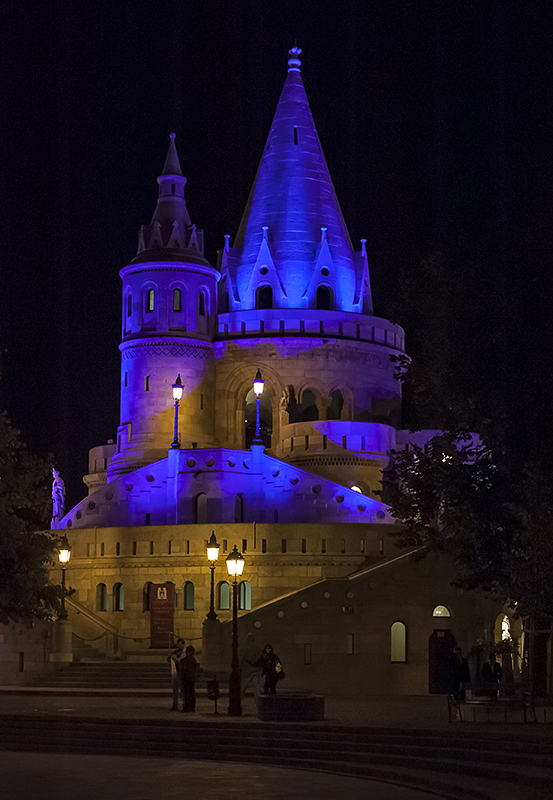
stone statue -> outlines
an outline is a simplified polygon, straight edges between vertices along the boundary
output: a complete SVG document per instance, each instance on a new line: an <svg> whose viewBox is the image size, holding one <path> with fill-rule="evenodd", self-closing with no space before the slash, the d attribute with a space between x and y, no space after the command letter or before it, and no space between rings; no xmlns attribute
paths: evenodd
<svg viewBox="0 0 553 800"><path fill-rule="evenodd" d="M52 523L61 520L64 515L65 493L65 486L63 481L60 476L60 473L54 468L52 468L53 479L52 488L53 511L52 516Z"/></svg>

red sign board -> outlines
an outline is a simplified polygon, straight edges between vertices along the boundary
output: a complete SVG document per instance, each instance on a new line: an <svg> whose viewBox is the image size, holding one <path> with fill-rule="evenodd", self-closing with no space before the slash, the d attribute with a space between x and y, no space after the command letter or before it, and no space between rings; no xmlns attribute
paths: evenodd
<svg viewBox="0 0 553 800"><path fill-rule="evenodd" d="M174 604L174 585L170 582L160 584L150 584L150 648L166 648L170 646L172 638L173 626Z"/></svg>

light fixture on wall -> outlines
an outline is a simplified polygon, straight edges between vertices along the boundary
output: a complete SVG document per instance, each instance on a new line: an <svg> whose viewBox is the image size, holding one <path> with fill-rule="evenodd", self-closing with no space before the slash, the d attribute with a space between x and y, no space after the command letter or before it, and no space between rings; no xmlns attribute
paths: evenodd
<svg viewBox="0 0 553 800"><path fill-rule="evenodd" d="M179 404L183 394L184 387L179 373L176 380L172 387L172 396L173 396L175 412L174 417L174 439L171 445L172 448L176 449L180 448L180 445L178 437L178 414Z"/></svg>
<svg viewBox="0 0 553 800"><path fill-rule="evenodd" d="M226 564L229 577L232 579L233 587L233 614L232 637L232 653L231 672L229 678L229 698L228 715L233 716L242 716L241 695L241 677L238 656L238 631L237 627L238 613L238 579L242 574L244 567L245 561L243 557L238 551L235 544L233 551L226 557Z"/></svg>

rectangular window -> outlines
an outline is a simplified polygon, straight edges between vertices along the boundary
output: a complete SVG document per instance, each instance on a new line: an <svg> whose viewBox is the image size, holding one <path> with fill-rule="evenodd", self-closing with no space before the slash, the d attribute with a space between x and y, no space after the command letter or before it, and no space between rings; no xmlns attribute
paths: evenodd
<svg viewBox="0 0 553 800"><path fill-rule="evenodd" d="M115 551L116 556L119 556L120 554L120 542L116 542Z"/></svg>
<svg viewBox="0 0 553 800"><path fill-rule="evenodd" d="M342 539L341 552L343 554L347 553L346 552L346 540L344 539Z"/></svg>
<svg viewBox="0 0 553 800"><path fill-rule="evenodd" d="M128 374L126 371L124 374L124 386L127 387L128 381Z"/></svg>
<svg viewBox="0 0 553 800"><path fill-rule="evenodd" d="M307 546L306 539L302 539L302 553L305 554L307 549Z"/></svg>
<svg viewBox="0 0 553 800"><path fill-rule="evenodd" d="M342 447L345 449L347 449L347 436L345 435L343 436L342 437Z"/></svg>
<svg viewBox="0 0 553 800"><path fill-rule="evenodd" d="M247 551L247 539L243 539L242 542L242 553L248 552Z"/></svg>
<svg viewBox="0 0 553 800"><path fill-rule="evenodd" d="M261 549L262 553L266 553L267 551L267 541L266 539L262 539L261 546L262 544Z"/></svg>
<svg viewBox="0 0 553 800"><path fill-rule="evenodd" d="M298 145L298 131L297 126L294 126L294 145Z"/></svg>
<svg viewBox="0 0 553 800"><path fill-rule="evenodd" d="M132 314L132 295L130 294L128 295L127 296L127 315L129 318Z"/></svg>
<svg viewBox="0 0 553 800"><path fill-rule="evenodd" d="M323 435L323 450L326 450L327 448L327 435Z"/></svg>
<svg viewBox="0 0 553 800"><path fill-rule="evenodd" d="M347 655L353 655L354 653L354 635L352 634L347 634L346 651Z"/></svg>
<svg viewBox="0 0 553 800"><path fill-rule="evenodd" d="M100 555L103 556L105 555L105 547L103 542L101 543L100 544Z"/></svg>
<svg viewBox="0 0 553 800"><path fill-rule="evenodd" d="M172 542L170 539L168 542L168 554L171 555L172 553Z"/></svg>
<svg viewBox="0 0 553 800"><path fill-rule="evenodd" d="M305 450L308 450L309 448L309 437L307 434L305 437Z"/></svg>
<svg viewBox="0 0 553 800"><path fill-rule="evenodd" d="M379 541L379 551L380 555L383 555L384 553L384 541L385 540L381 539Z"/></svg>
<svg viewBox="0 0 553 800"><path fill-rule="evenodd" d="M153 312L154 310L154 291L153 289L149 289L147 293L146 311L149 312Z"/></svg>
<svg viewBox="0 0 553 800"><path fill-rule="evenodd" d="M360 551L361 553L365 553L365 541L366 540L362 539L360 541Z"/></svg>
<svg viewBox="0 0 553 800"><path fill-rule="evenodd" d="M290 451L292 452L294 449L294 438L292 437L290 441Z"/></svg>
<svg viewBox="0 0 553 800"><path fill-rule="evenodd" d="M149 546L149 554L152 555L154 554L154 542L152 541L150 541Z"/></svg>
<svg viewBox="0 0 553 800"><path fill-rule="evenodd" d="M223 552L227 552L228 544L228 543L227 539L223 539Z"/></svg>
<svg viewBox="0 0 553 800"><path fill-rule="evenodd" d="M326 552L326 539L322 539L321 544L321 553L325 554Z"/></svg>
<svg viewBox="0 0 553 800"><path fill-rule="evenodd" d="M145 390L147 393L150 389L150 376L146 376L145 379Z"/></svg>
<svg viewBox="0 0 553 800"><path fill-rule="evenodd" d="M136 555L137 553L137 543L135 540L132 544L132 555Z"/></svg>
<svg viewBox="0 0 553 800"><path fill-rule="evenodd" d="M186 554L189 555L190 553L190 540L187 540L186 543Z"/></svg>
<svg viewBox="0 0 553 800"><path fill-rule="evenodd" d="M145 513L145 525L149 526L150 524L150 513Z"/></svg>
<svg viewBox="0 0 553 800"><path fill-rule="evenodd" d="M286 539L282 539L281 542L282 553L286 553L287 551L287 541Z"/></svg>
<svg viewBox="0 0 553 800"><path fill-rule="evenodd" d="M305 643L304 646L304 665L311 665L312 661L312 647L310 643Z"/></svg>
<svg viewBox="0 0 553 800"><path fill-rule="evenodd" d="M203 393L201 393L200 398L200 409L203 410L204 406L204 397Z"/></svg>
<svg viewBox="0 0 553 800"><path fill-rule="evenodd" d="M89 543L91 542L87 543L87 556L90 557L95 555L93 543Z"/></svg>

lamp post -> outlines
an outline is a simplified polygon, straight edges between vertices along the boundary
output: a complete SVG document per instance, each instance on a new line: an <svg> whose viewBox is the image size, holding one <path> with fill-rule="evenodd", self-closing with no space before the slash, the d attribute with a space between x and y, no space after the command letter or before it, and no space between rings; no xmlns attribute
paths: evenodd
<svg viewBox="0 0 553 800"><path fill-rule="evenodd" d="M68 542L66 535L64 535L58 551L58 558L62 572L62 588L61 609L58 618L61 619L68 619L68 614L65 604L66 588L66 575L65 575L67 567L71 554L71 548Z"/></svg>
<svg viewBox="0 0 553 800"><path fill-rule="evenodd" d="M207 546L207 556L210 563L211 574L210 595L210 608L206 618L216 620L218 616L215 611L214 604L214 572L219 552L219 545L216 539L214 531L213 530Z"/></svg>
<svg viewBox="0 0 553 800"><path fill-rule="evenodd" d="M241 695L241 677L238 656L238 631L237 627L238 615L238 579L241 575L243 571L245 561L243 557L237 550L236 545L233 550L226 559L226 564L229 577L232 579L233 587L233 614L232 637L232 653L231 672L229 678L229 696L228 715L233 716L242 716Z"/></svg>
<svg viewBox="0 0 553 800"><path fill-rule="evenodd" d="M175 382L172 386L172 393L174 401L175 412L174 419L174 439L171 445L172 448L176 449L180 448L180 445L178 437L178 413L179 403L183 395L184 387L181 381L180 373L178 375Z"/></svg>
<svg viewBox="0 0 553 800"><path fill-rule="evenodd" d="M253 444L263 444L260 433L260 402L264 387L264 383L259 367L258 369L253 384L253 391L256 398L256 431Z"/></svg>

